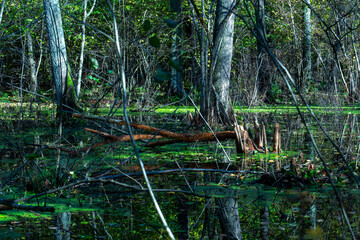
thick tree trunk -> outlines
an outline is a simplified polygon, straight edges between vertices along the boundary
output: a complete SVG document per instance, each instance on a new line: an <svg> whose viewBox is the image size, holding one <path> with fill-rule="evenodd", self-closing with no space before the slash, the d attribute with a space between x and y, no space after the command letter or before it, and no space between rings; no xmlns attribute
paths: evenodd
<svg viewBox="0 0 360 240"><path fill-rule="evenodd" d="M171 72L171 74L170 93L175 94L181 96L182 94L182 85L183 79L181 65L182 67L181 47L181 43L183 32L182 34L181 13L181 8L182 0L170 0L170 8L174 15L176 19L175 20L179 23L174 32L172 38L171 54L171 58L173 62L176 67L172 67Z"/></svg>
<svg viewBox="0 0 360 240"><path fill-rule="evenodd" d="M43 2L48 35L48 39L50 48L51 65L52 73L55 85L56 97L57 102L61 105L63 103L73 108L78 108L76 104L76 97L75 88L71 77L70 70L67 57L65 41L59 2L58 0L44 0Z"/></svg>
<svg viewBox="0 0 360 240"><path fill-rule="evenodd" d="M301 86L301 90L306 90L307 87L312 78L311 73L312 64L311 63L311 43L312 45L311 38L311 10L306 4L304 7L304 29L303 50L303 80ZM310 4L310 0L304 0L307 2L306 3Z"/></svg>
<svg viewBox="0 0 360 240"><path fill-rule="evenodd" d="M257 80L259 92L261 94L266 94L270 86L269 66L269 62L268 55L265 49L259 40L257 43L257 70ZM266 31L265 16L265 0L255 0L255 6L256 24L257 28L258 36L261 41L267 41Z"/></svg>
<svg viewBox="0 0 360 240"><path fill-rule="evenodd" d="M65 212L61 213L58 213L56 217L56 224L55 239L58 240L70 240L71 238L70 230L71 224L71 213L69 212Z"/></svg>
<svg viewBox="0 0 360 240"><path fill-rule="evenodd" d="M230 0L217 0L216 15L214 33L214 47L212 53L212 63L213 73L211 74L212 78L212 92L211 97L212 107L209 120L212 122L220 122L224 124L232 124L234 120L234 115L231 102L229 88L230 90L230 82L231 66L233 47L234 16L234 14L230 12L235 8L236 1Z"/></svg>
<svg viewBox="0 0 360 240"><path fill-rule="evenodd" d="M223 239L236 240L234 239L238 240L242 239L241 234L241 229L238 212L238 204L236 198L232 197L226 197L224 198L218 198L217 197L216 202L219 207L218 211L219 213L219 217L220 223L224 237Z"/></svg>

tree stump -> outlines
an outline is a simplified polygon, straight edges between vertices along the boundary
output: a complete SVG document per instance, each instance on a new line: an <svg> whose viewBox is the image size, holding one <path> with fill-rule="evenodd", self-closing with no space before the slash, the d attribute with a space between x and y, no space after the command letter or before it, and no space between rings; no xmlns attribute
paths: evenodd
<svg viewBox="0 0 360 240"><path fill-rule="evenodd" d="M274 138L273 149L273 153L280 153L281 149L281 139L279 123L276 123L275 125L274 132L274 136L273 140Z"/></svg>

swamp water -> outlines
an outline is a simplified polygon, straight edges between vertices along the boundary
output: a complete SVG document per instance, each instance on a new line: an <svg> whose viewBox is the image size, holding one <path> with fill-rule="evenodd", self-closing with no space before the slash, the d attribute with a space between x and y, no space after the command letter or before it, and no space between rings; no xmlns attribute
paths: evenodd
<svg viewBox="0 0 360 240"><path fill-rule="evenodd" d="M267 234L270 239L349 239L351 236L342 216L337 199L324 173L324 169L297 114L289 110L241 114L242 121L252 123L255 116L267 126L268 146L272 150L272 134L275 123L280 123L282 137L280 154L268 154L258 153L243 155L236 154L234 140L222 141L222 146L214 142L180 143L153 148L145 148L140 155L149 173L149 178L163 213L177 239L219 239L223 238L218 216L221 206L216 199L232 199L237 201L240 222L243 239L259 239ZM152 239L167 238L167 234L162 226L148 193L104 182L100 183L87 183L19 203L26 205L52 206L56 209L54 213L12 209L0 212L0 239L87 239ZM30 124L1 131L0 152L1 156L0 169L0 199L21 199L53 188L57 155L57 150L46 148L57 144L56 128L35 128ZM145 186L136 158L132 157L124 163L133 151L129 142L108 144L93 150L81 161L82 155L72 155L65 151L60 154L70 170L66 180L70 183L88 177L97 177L109 170L114 170L102 178L134 186ZM307 118L319 147L328 164L342 198L347 215L354 234L360 234L360 192L347 177L348 173L335 150L309 117ZM319 119L332 137L341 146L353 170L359 173L359 144L360 128L357 114L329 111L319 113ZM98 128L93 122L84 120L64 129L62 146L67 149L79 149L92 143L94 134L83 131L85 127ZM166 111L153 115L134 114L131 121L158 127L166 120ZM187 119L184 114L178 114L163 128L176 132L193 132L197 130L186 124ZM295 157L301 166L301 177L297 177L291 162ZM102 131L120 136L120 132L105 126ZM232 161L231 165L222 163L225 158L224 149ZM274 178L260 177L264 172L273 173ZM125 126L115 126L120 130L126 131ZM104 140L98 137L96 143ZM118 166L117 170L111 167Z"/></svg>

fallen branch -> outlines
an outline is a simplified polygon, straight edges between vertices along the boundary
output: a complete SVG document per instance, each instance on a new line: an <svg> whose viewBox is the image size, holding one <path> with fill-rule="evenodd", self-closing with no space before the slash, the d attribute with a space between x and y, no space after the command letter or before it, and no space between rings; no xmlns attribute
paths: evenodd
<svg viewBox="0 0 360 240"><path fill-rule="evenodd" d="M150 143L146 146L152 147L181 142L189 142L210 141L232 139L237 139L235 131L212 132L189 134L191 133L177 133L153 127L147 125L134 123L130 123L130 126L151 132L156 132L159 136L155 136L156 139L167 138L172 139L158 142L160 143ZM261 148L257 147L253 140L249 136L248 132L241 126L238 131L242 136L244 142L247 148L242 152L252 151L256 150L260 152L264 152ZM131 140L130 135L125 135L120 137L113 135L97 131L97 130L87 128L84 130L95 133L99 133L100 136L112 139L113 141L117 141L122 142ZM73 114L74 117L80 118L84 118L94 120L100 120L105 121L106 119L102 117L90 116L78 114ZM135 140L140 140L149 139L153 137L153 135L141 134L135 134L133 136ZM108 122L121 125L126 125L126 122L117 120L109 119Z"/></svg>

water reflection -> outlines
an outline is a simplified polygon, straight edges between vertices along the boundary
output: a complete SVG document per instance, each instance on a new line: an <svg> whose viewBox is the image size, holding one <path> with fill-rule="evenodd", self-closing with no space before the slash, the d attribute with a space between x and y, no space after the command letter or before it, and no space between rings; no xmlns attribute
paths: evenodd
<svg viewBox="0 0 360 240"><path fill-rule="evenodd" d="M56 217L56 223L55 238L58 240L70 240L71 238L70 230L71 222L71 213L69 212L65 212L61 213L58 213Z"/></svg>
<svg viewBox="0 0 360 240"><path fill-rule="evenodd" d="M154 187L160 189L193 190L196 195L171 192L155 193L171 228L179 239L320 239L341 237L345 239L351 236L345 231L338 205L331 188L327 184L327 178L319 174L322 170L309 137L305 133L297 117L288 115L282 125L283 143L284 148L282 154L257 154L245 156L235 154L234 142L222 142L233 163L229 165L226 157L218 144L210 143L178 144L155 149L149 149L141 153L147 167L159 170L157 174L151 175L151 181ZM57 213L55 217L56 227L55 233L56 239L90 238L101 239L157 239L166 236L147 193L133 191L108 184L101 186L94 184L79 187L76 191L69 191L70 201L75 201L79 198L85 204L89 196L98 200L91 205L95 211ZM315 138L321 143L320 147L328 158L329 166L336 177L349 218L355 232L359 232L359 193L352 191L346 175L341 175L342 164L333 157L333 151L321 133L315 131ZM356 116L350 115L337 120L335 125L327 125L330 134L338 140L347 152L354 168L358 167L359 151L359 124ZM125 152L132 148L123 143L115 145L111 153L103 149L91 152L83 163L95 162L89 172L89 176L95 175L106 167L113 166L124 159ZM36 231L43 239L54 233L48 229L50 222L36 220L24 223L28 227L21 232ZM124 177L123 173L132 174L135 170L129 162L129 166L123 166L116 180L128 184L133 184L134 180L143 183L141 174ZM168 169L180 168L204 168L201 172L181 171L168 174L161 173L161 167ZM226 174L205 172L207 169L238 170L257 172L258 173L238 173ZM261 172L269 172L268 184L256 182L260 177ZM47 138L36 135L31 139L36 145L43 144ZM44 169L52 164L36 158L33 162ZM80 131L75 133L77 137L71 144L78 144L78 139L87 140ZM267 116L258 116L270 125L277 120ZM11 164L0 167L1 170L16 167L19 162L11 162ZM318 166L302 167L299 172L299 165L305 164L308 160ZM49 149L44 149L40 156L52 155ZM29 168L30 174L36 175L38 170ZM300 181L308 173L310 181ZM82 172L74 172L71 177L81 176ZM0 227L4 228L14 223L9 222ZM320 120L326 122L331 117L327 116ZM286 181L293 184L273 184ZM173 164L174 160L178 161L180 166ZM273 129L268 127L269 136ZM183 128L176 126L180 132ZM74 162L79 160L74 156ZM11 156L9 151L4 153ZM17 159L16 155L11 160Z"/></svg>

